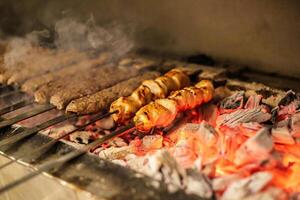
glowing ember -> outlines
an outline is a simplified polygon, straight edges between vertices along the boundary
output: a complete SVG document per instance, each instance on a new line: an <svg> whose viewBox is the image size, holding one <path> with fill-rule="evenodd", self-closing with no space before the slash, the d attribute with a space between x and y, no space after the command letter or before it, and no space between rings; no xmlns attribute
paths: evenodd
<svg viewBox="0 0 300 200"><path fill-rule="evenodd" d="M211 198L213 193L219 199L225 200L230 199L278 199L299 198L300 188L300 133L300 117L299 112L300 100L296 99L285 105L281 105L272 110L265 105L261 104L262 96L258 95L253 95L247 98L242 91L224 99L219 105L211 103L188 112L184 122L176 129L164 135L161 131L157 130L147 135L135 132L131 132L113 140L95 151L100 157L111 160L116 163L132 168L153 178L158 181L165 181L172 193L179 189L183 189L188 193L205 198ZM104 121L88 127L88 131L106 134L105 128L113 125L108 121ZM85 118L80 121L81 124L89 118ZM96 137L93 133L89 137Z"/></svg>

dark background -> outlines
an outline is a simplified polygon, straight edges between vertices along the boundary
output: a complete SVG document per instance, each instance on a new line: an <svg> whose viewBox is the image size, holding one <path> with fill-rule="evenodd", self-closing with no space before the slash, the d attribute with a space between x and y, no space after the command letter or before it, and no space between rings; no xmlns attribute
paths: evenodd
<svg viewBox="0 0 300 200"><path fill-rule="evenodd" d="M177 53L183 55L198 53L204 53L223 62L233 63L250 66L255 69L271 72L276 72L300 78L300 64L299 60L300 44L300 4L298 0L254 0L250 1L240 0L114 0L54 0L50 1L40 0L20 0L16 1L0 0L0 17L1 36L14 35L20 35L32 31L46 28L51 29L60 18L69 17L84 21L92 16L98 24L118 23L128 26L128 32L133 35L137 47L144 47L158 51Z"/></svg>

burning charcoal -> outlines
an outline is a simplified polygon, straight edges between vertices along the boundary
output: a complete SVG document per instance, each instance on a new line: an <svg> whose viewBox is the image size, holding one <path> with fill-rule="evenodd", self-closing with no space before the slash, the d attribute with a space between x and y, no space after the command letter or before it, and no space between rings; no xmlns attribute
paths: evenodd
<svg viewBox="0 0 300 200"><path fill-rule="evenodd" d="M205 176L196 171L192 170L188 170L187 183L186 188L185 190L187 194L191 194L196 195L200 197L208 199L212 198L213 194L212 187L211 187L209 179Z"/></svg>
<svg viewBox="0 0 300 200"><path fill-rule="evenodd" d="M237 174L232 174L223 176L215 178L214 178L212 182L212 186L214 191L223 191L231 184L239 180L240 178L241 180L241 176Z"/></svg>
<svg viewBox="0 0 300 200"><path fill-rule="evenodd" d="M180 131L185 133L189 137L195 137L202 143L208 146L212 146L216 144L217 140L217 133L213 127L211 125L204 121L203 121L199 124L195 124L189 123L185 124L185 125Z"/></svg>
<svg viewBox="0 0 300 200"><path fill-rule="evenodd" d="M272 176L270 173L266 172L257 172L251 176L240 180L233 183L229 185L229 186L224 193L221 199L224 200L238 200L243 199L252 195L260 191L272 180Z"/></svg>
<svg viewBox="0 0 300 200"><path fill-rule="evenodd" d="M291 119L291 129L292 129L291 133L293 137L300 137L300 112L299 112L295 114L294 114Z"/></svg>
<svg viewBox="0 0 300 200"><path fill-rule="evenodd" d="M265 111L265 109L261 108L255 108L251 109L239 109L231 113L227 114L220 115L217 120L217 126L222 126L235 127L235 126L240 124L241 123L256 122L260 123L265 122L271 119L271 114Z"/></svg>
<svg viewBox="0 0 300 200"><path fill-rule="evenodd" d="M258 131L262 128L265 127L259 123L255 122L249 122L247 123L242 123L240 126L241 133L245 135L246 136L250 137L254 136L257 132Z"/></svg>
<svg viewBox="0 0 300 200"><path fill-rule="evenodd" d="M285 96L282 98L278 104L278 106L286 106L292 102L297 99L297 97L296 93L291 90L287 91Z"/></svg>
<svg viewBox="0 0 300 200"><path fill-rule="evenodd" d="M98 154L100 158L111 160L119 159L123 159L129 154L134 153L134 151L135 151L133 146L126 146L122 147L110 147L99 152L99 154Z"/></svg>
<svg viewBox="0 0 300 200"><path fill-rule="evenodd" d="M155 180L162 181L166 183L170 192L175 192L179 190L180 189L184 189L185 184L186 186L186 181L187 175L185 170L179 166L175 159L165 150L159 150L154 154L150 155L148 159L148 163L143 171L149 176L155 179Z"/></svg>
<svg viewBox="0 0 300 200"><path fill-rule="evenodd" d="M277 116L278 115L280 119L284 119L288 117L290 116L288 115L292 115L296 113L298 108L299 108L300 104L300 101L294 101L289 104L285 106L280 106L278 112Z"/></svg>
<svg viewBox="0 0 300 200"><path fill-rule="evenodd" d="M268 129L264 128L263 128L254 136L250 138L244 143L242 144L236 152L235 155L234 163L238 165L241 165L246 163L258 161L258 162L262 161L266 159L270 156L270 152L272 151L273 147L273 142Z"/></svg>
<svg viewBox="0 0 300 200"><path fill-rule="evenodd" d="M158 149L162 147L163 137L161 135L155 134L157 135L145 135L147 136L143 137L142 142L142 146L143 150L148 151Z"/></svg>
<svg viewBox="0 0 300 200"><path fill-rule="evenodd" d="M192 140L179 140L173 148L171 148L171 152L175 159L180 163L182 167L187 168L188 168L194 165L194 163L198 156L197 155L194 146L194 141Z"/></svg>
<svg viewBox="0 0 300 200"><path fill-rule="evenodd" d="M272 128L271 132L272 134L273 140L275 143L290 144L295 144L295 141L290 132L288 126L284 126L280 127L276 127Z"/></svg>
<svg viewBox="0 0 300 200"><path fill-rule="evenodd" d="M251 95L248 99L244 107L246 109L251 109L259 107L260 103L262 99L262 96L260 95Z"/></svg>
<svg viewBox="0 0 300 200"><path fill-rule="evenodd" d="M221 109L225 111L223 112L229 112L226 110L232 110L242 108L244 103L244 95L245 95L244 91L239 91L221 101L220 106Z"/></svg>
<svg viewBox="0 0 300 200"><path fill-rule="evenodd" d="M212 154L215 152L215 146L217 142L217 134L213 127L204 121L199 124L186 123L178 132L178 136L177 141L175 145L171 150L172 154L176 159L184 168L191 167L199 155L205 160Z"/></svg>

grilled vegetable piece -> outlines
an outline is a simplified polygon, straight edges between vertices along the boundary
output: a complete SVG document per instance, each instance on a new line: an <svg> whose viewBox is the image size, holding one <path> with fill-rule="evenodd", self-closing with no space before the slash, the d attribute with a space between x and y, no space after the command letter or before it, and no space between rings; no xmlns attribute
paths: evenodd
<svg viewBox="0 0 300 200"><path fill-rule="evenodd" d="M127 96L131 93L141 84L143 80L156 78L160 74L156 72L147 72L142 75L123 81L113 86L106 89L100 91L94 94L90 95L71 101L66 108L67 113L68 112L73 112L79 114L87 114L99 112L104 110L108 108L111 103L119 97L122 96Z"/></svg>
<svg viewBox="0 0 300 200"><path fill-rule="evenodd" d="M155 99L164 98L169 95L170 92L176 90L180 89L189 85L190 81L188 75L184 71L177 69L172 69L163 76L159 77L154 80L147 80L142 83L140 87L135 90L130 96L125 97L121 97L112 103L110 108L110 112L118 112L112 115L114 121L120 124L123 124L133 117L136 112L143 106Z"/></svg>
<svg viewBox="0 0 300 200"><path fill-rule="evenodd" d="M158 99L143 107L138 111L133 119L136 127L138 131L146 132L150 131L154 127L165 127L171 124L171 123L177 116L178 112L183 111L194 108L198 106L211 100L213 96L214 87L211 82L206 80L202 80L193 87L186 87L181 90L173 92L168 98L164 99Z"/></svg>

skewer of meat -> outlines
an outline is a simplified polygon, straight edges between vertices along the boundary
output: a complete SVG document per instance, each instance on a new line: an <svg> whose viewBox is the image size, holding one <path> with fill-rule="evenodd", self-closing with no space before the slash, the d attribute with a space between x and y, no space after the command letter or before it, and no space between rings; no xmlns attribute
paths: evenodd
<svg viewBox="0 0 300 200"><path fill-rule="evenodd" d="M83 53L78 51L70 50L66 50L68 51L52 51L45 55L36 55L37 57L33 60L30 62L24 62L24 65L18 71L14 71L12 75L8 78L7 83L9 85L16 85L18 86L23 83L27 80L33 77L35 77L55 70L60 69L66 66L73 64L82 60L86 60L87 58L86 54Z"/></svg>
<svg viewBox="0 0 300 200"><path fill-rule="evenodd" d="M194 108L198 106L211 100L213 95L214 88L212 82L205 80L199 81L199 83L192 87L187 87L181 90L176 91L171 93L170 97L163 99L158 99L143 107L138 111L133 119L134 124L137 130L144 132L148 132L155 127L166 127L171 124L176 117L179 112Z"/></svg>
<svg viewBox="0 0 300 200"><path fill-rule="evenodd" d="M73 76L64 77L60 79L53 81L49 82L48 84L44 85L37 90L34 95L37 102L41 102L43 103L49 101L59 109L64 108L71 100L85 96L99 91L103 89L111 86L119 82L135 76L140 72L136 69L132 68L128 69L109 66L103 66L92 68L88 70L83 70Z"/></svg>
<svg viewBox="0 0 300 200"><path fill-rule="evenodd" d="M168 72L163 76L159 77L154 80L147 80L142 82L141 86L134 91L130 96L124 97L119 98L111 104L110 109L110 113L115 113L111 116L117 124L123 124L133 117L136 112L140 108L153 100L160 98L164 98L169 95L170 92L183 88L189 85L190 81L188 76L183 70L177 69L173 69Z"/></svg>
<svg viewBox="0 0 300 200"><path fill-rule="evenodd" d="M148 72L146 73L121 82L113 86L106 89L100 91L94 94L90 95L71 101L66 108L67 113L68 112L73 112L79 114L89 114L99 112L104 110L108 108L111 103L119 97L122 96L127 96L135 90L142 82L143 81L147 79L152 79L158 77L159 73L155 72Z"/></svg>
<svg viewBox="0 0 300 200"><path fill-rule="evenodd" d="M71 77L75 75L76 73L79 74L83 71L89 70L91 68L96 66L105 64L109 59L109 54L105 53L101 53L98 57L91 59L87 59L77 63L52 72L47 73L43 75L32 78L24 82L21 87L21 90L27 93L32 94L38 89L42 86L52 81L60 79L66 77Z"/></svg>

